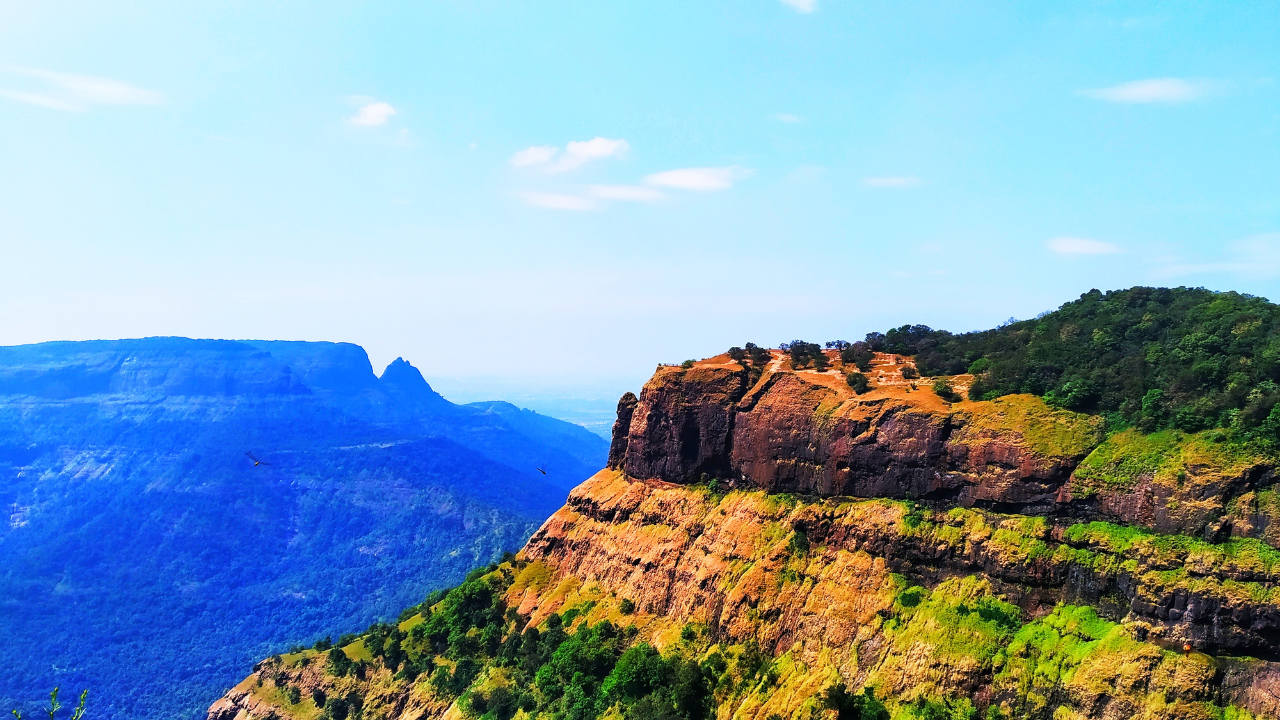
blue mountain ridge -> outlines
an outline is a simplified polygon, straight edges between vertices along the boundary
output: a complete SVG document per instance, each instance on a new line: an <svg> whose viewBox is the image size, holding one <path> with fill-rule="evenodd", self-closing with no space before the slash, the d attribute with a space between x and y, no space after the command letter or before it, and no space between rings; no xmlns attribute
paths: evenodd
<svg viewBox="0 0 1280 720"><path fill-rule="evenodd" d="M196 718L258 658L325 634L354 631L421 599L431 589L455 584L466 571L519 547L576 484L604 465L608 443L585 429L500 402L455 405L435 393L415 367L399 358L377 377L363 348L348 343L203 340L168 337L0 347L0 631L0 708L36 701L55 684L67 689L89 688L94 718ZM266 463L255 468L246 451Z"/></svg>

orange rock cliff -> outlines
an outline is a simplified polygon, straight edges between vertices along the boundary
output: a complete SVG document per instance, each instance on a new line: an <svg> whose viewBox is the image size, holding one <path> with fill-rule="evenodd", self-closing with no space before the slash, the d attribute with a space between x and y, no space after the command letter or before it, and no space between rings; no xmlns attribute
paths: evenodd
<svg viewBox="0 0 1280 720"><path fill-rule="evenodd" d="M925 717L933 702L956 718L1247 718L1280 716L1280 556L1269 513L1274 462L1228 448L1211 435L1164 436L1106 435L1101 419L1049 407L1031 395L948 403L932 390L932 380L903 377L911 359L879 354L870 368L871 390L854 394L836 356L829 371L796 370L777 352L758 367L721 356L683 367L661 366L637 398L628 393L619 403L608 467L578 487L513 560L495 566L484 576L516 618L508 633L556 624L583 628L608 619L666 653L730 658L731 675L757 647L769 660L769 673L715 686L713 715L724 720L847 719L829 700L830 688L871 689L895 719ZM367 635L340 650L362 666L359 675L342 674L315 651L270 658L210 709L209 720L333 716L320 697L358 698L363 718L480 717L475 700L506 681L503 668L482 663L468 690L412 677L367 652ZM414 627L434 612L426 606L395 628L411 646ZM457 669L458 661L423 652L428 667ZM949 380L963 394L966 376Z"/></svg>

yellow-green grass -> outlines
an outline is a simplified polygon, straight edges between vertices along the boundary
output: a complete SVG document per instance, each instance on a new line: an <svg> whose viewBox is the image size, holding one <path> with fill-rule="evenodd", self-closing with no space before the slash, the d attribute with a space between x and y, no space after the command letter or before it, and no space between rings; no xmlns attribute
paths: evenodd
<svg viewBox="0 0 1280 720"><path fill-rule="evenodd" d="M1079 457L1088 453L1103 440L1103 420L1098 417L1051 407L1037 396L1024 394L1007 396L991 401L973 403L965 408L969 418L962 432L995 437L1018 435L1032 452L1045 457Z"/></svg>
<svg viewBox="0 0 1280 720"><path fill-rule="evenodd" d="M1216 478L1240 476L1253 467L1274 461L1251 444L1224 440L1220 431L1213 430L1192 434L1172 429L1147 434L1135 429L1129 429L1112 435L1090 453L1075 470L1076 487L1085 494L1090 490L1126 491L1132 489L1145 477L1157 484L1178 487L1194 476Z"/></svg>

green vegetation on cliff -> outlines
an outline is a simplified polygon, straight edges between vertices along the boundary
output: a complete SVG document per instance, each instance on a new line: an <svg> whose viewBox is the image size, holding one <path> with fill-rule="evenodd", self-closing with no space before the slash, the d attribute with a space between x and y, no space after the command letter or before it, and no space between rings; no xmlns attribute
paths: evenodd
<svg viewBox="0 0 1280 720"><path fill-rule="evenodd" d="M1053 311L1034 319L1014 322L986 331L957 334L916 325L868 335L866 342L875 350L915 356L918 368L927 375L977 374L969 396L979 399L1018 393L1033 393L1069 409L1108 415L1115 422L1152 430L1171 427L1191 432L1214 427L1229 428L1246 435L1275 440L1280 432L1280 410L1273 413L1280 398L1280 307L1264 299L1232 292L1219 293L1197 288L1134 288L1103 293L1095 289Z"/></svg>
<svg viewBox="0 0 1280 720"><path fill-rule="evenodd" d="M555 595L581 584L574 578L556 579L546 564L513 559L473 572L462 585L406 610L398 624L376 624L359 637L345 637L337 647L275 658L259 665L250 693L280 716L300 720L373 720L400 716L396 697L415 698L427 718L458 715L469 720L703 720L717 717L772 718L763 708L788 708L794 720L816 720L835 710L835 720L1053 720L1110 717L1108 708L1131 708L1131 717L1152 719L1255 720L1252 714L1217 700L1219 660L1146 642L1144 625L1105 620L1091 607L1060 602L1038 618L1011 603L1005 586L981 574L950 577L928 588L902 576L890 576L891 603L871 620L870 629L883 639L862 647L879 647L866 672L852 683L836 665L801 661L800 645L768 652L751 640L737 644L699 623L653 625L631 600L597 592L588 600L570 590L558 612L529 618L507 603L534 590ZM1280 554L1252 540L1216 545L1103 523L1078 524L1057 532L1043 517L999 516L960 508L944 513L915 505L880 500L841 505L853 522L865 511L899 509L901 539L935 547L988 545L1001 562L1030 568L1069 564L1104 573L1119 569L1171 588L1225 572L1271 578L1280 568ZM780 525L770 545L786 551L779 575L791 575L788 588L808 587L814 580L807 567L817 550L798 528L787 534ZM793 500L778 511L803 515L807 507ZM1148 567L1180 568L1161 575Z"/></svg>
<svg viewBox="0 0 1280 720"><path fill-rule="evenodd" d="M1174 429L1167 429L1148 434L1130 429L1112 435L1078 465L1074 473L1079 488L1129 490L1144 478L1157 484L1182 486L1202 475L1215 479L1241 477L1252 468L1268 462L1268 457L1252 444L1229 442L1218 430L1190 434Z"/></svg>

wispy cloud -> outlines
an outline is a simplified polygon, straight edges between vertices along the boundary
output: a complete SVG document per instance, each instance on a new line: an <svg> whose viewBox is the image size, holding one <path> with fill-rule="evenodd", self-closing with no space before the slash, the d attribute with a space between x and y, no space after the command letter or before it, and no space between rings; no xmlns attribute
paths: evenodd
<svg viewBox="0 0 1280 720"><path fill-rule="evenodd" d="M537 165L548 162L559 152L559 148L550 146L535 146L519 151L513 155L510 161L511 166L520 167L533 165Z"/></svg>
<svg viewBox="0 0 1280 720"><path fill-rule="evenodd" d="M358 110L356 114L346 119L349 124L360 126L379 126L385 124L391 116L396 114L395 108L387 102L378 101L365 103Z"/></svg>
<svg viewBox="0 0 1280 720"><path fill-rule="evenodd" d="M816 0L781 0L784 4L789 6L801 13L810 13L814 11L816 4Z"/></svg>
<svg viewBox="0 0 1280 720"><path fill-rule="evenodd" d="M66 111L84 111L95 105L158 105L165 101L162 93L143 89L120 81L91 76L63 73L48 70L9 65L0 65L0 73L13 77L25 77L39 81L43 87L33 90L0 89L0 97L37 106Z"/></svg>
<svg viewBox="0 0 1280 720"><path fill-rule="evenodd" d="M587 188L587 193L594 197L609 200L615 200L639 202L652 202L666 198L665 194L652 188L639 185L592 185Z"/></svg>
<svg viewBox="0 0 1280 720"><path fill-rule="evenodd" d="M572 141L567 143L562 154L560 148L553 146L534 146L515 153L509 163L516 167L540 167L547 172L554 173L564 172L574 169L594 160L611 157L624 158L629 150L629 145L625 140L597 137L587 141Z"/></svg>
<svg viewBox="0 0 1280 720"><path fill-rule="evenodd" d="M1096 89L1084 89L1077 92L1081 95L1112 102L1134 104L1163 103L1177 103L1188 102L1200 99L1208 95L1215 85L1211 82L1202 80L1186 80L1178 78L1158 78L1126 82L1111 87Z"/></svg>
<svg viewBox="0 0 1280 720"><path fill-rule="evenodd" d="M785 123L792 124L804 122L802 118L796 115L787 113L778 113L772 116L776 120Z"/></svg>
<svg viewBox="0 0 1280 720"><path fill-rule="evenodd" d="M698 191L712 191L728 189L738 180L748 177L755 171L737 166L711 167L678 169L651 174L644 178L645 183L651 186Z"/></svg>
<svg viewBox="0 0 1280 720"><path fill-rule="evenodd" d="M1280 233L1264 233L1247 237L1227 244L1226 251L1227 261L1196 263L1172 263L1155 269L1154 274L1158 277L1168 278L1191 275L1214 274L1232 274L1256 277L1274 277L1280 274Z"/></svg>
<svg viewBox="0 0 1280 720"><path fill-rule="evenodd" d="M525 205L548 209L581 211L594 209L595 204L586 198L568 194L541 192L521 192L517 194Z"/></svg>
<svg viewBox="0 0 1280 720"><path fill-rule="evenodd" d="M870 187L883 188L904 188L918 186L922 182L919 178L911 176L886 176L884 177L868 177L863 179L863 184Z"/></svg>
<svg viewBox="0 0 1280 720"><path fill-rule="evenodd" d="M1087 255L1110 254L1121 252L1121 248L1113 244L1090 239L1070 237L1058 237L1047 241L1046 246L1050 251L1061 254L1076 255Z"/></svg>

